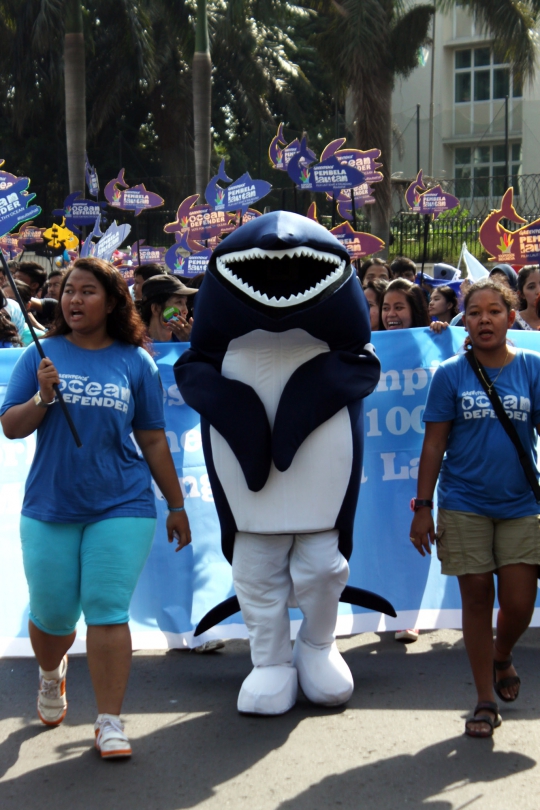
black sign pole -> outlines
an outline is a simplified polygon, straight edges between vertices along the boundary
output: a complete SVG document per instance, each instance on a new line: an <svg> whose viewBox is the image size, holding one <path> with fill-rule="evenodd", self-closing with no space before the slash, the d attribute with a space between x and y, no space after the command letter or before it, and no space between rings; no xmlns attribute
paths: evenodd
<svg viewBox="0 0 540 810"><path fill-rule="evenodd" d="M40 342L37 337L25 306L8 266L3 251L0 250L0 260L3 272L8 280L17 301L21 309L39 354L42 359L47 359ZM53 387L64 415L71 431L77 447L81 447L82 443L72 420L61 392L57 384L54 384Z"/></svg>
<svg viewBox="0 0 540 810"><path fill-rule="evenodd" d="M424 266L426 261L427 255L427 247L429 231L430 219L430 215L426 214L424 217L424 229L423 250L421 272L420 285L422 285L424 280Z"/></svg>
<svg viewBox="0 0 540 810"><path fill-rule="evenodd" d="M352 211L353 221L353 225L354 231L357 231L357 226L356 209L355 204L354 187L352 187L351 190Z"/></svg>

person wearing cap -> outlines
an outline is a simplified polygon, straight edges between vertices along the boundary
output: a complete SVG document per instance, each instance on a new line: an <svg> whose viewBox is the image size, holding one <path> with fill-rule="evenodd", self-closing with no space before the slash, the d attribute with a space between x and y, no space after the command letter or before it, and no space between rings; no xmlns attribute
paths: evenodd
<svg viewBox="0 0 540 810"><path fill-rule="evenodd" d="M158 275L148 279L142 286L142 297L140 307L140 314L147 328L148 335L153 342L189 342L193 319L188 317L188 297L196 294L199 290L185 286L177 277L171 275Z"/></svg>

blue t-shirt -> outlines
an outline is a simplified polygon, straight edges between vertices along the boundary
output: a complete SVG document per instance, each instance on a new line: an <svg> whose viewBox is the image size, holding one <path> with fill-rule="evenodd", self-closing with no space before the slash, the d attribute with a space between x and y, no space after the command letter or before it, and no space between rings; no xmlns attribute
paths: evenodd
<svg viewBox="0 0 540 810"><path fill-rule="evenodd" d="M42 340L45 355L53 361L61 380L60 387L83 446L77 448L59 403L51 405L37 431L36 453L27 478L22 514L38 520L63 523L90 522L116 517L156 517L150 471L144 459L140 457L130 435L134 429L153 430L164 428L163 395L157 366L146 350L118 342L98 351L78 348L63 336ZM1 411L5 412L14 405L26 402L38 391L37 370L41 358L33 344L21 355L12 372Z"/></svg>
<svg viewBox="0 0 540 810"><path fill-rule="evenodd" d="M439 506L446 509L470 512L494 518L505 519L517 518L539 513L540 509L521 466L517 452L495 413L487 396L466 357L462 354L444 361L434 374L428 396L424 417L425 422L453 421L439 478L437 490ZM497 380L495 388L536 470L537 438L535 426L540 424L540 354L529 350L516 349L516 356L503 370ZM491 381L496 378L501 369L489 368L485 370Z"/></svg>

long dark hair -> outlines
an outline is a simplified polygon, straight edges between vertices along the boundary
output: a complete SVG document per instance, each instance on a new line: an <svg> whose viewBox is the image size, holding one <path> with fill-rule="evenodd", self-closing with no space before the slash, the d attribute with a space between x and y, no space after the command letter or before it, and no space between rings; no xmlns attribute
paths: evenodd
<svg viewBox="0 0 540 810"><path fill-rule="evenodd" d="M425 297L420 287L404 278L399 277L391 281L384 292L380 301L379 312L379 330L385 330L382 319L382 309L386 295L392 292L397 292L403 294L407 301L410 307L412 320L411 328L429 326L430 321Z"/></svg>
<svg viewBox="0 0 540 810"><path fill-rule="evenodd" d="M79 269L92 273L104 288L108 299L114 302L114 309L107 315L106 324L106 330L109 337L124 343L144 348L148 348L148 339L146 335L146 330L129 292L129 288L120 272L109 263L101 259L93 257L76 259L63 279L59 296L60 303L67 283L73 271ZM69 334L71 330L64 318L61 306L57 306L54 322L45 337L52 337Z"/></svg>
<svg viewBox="0 0 540 810"><path fill-rule="evenodd" d="M8 314L3 311L7 303L6 299L1 290L0 291L0 342L9 342L15 347L20 347L22 344L16 327L11 320Z"/></svg>
<svg viewBox="0 0 540 810"><path fill-rule="evenodd" d="M432 288L432 293L437 292L441 294L445 299L447 303L453 305L449 313L452 318L456 316L459 312L459 308L458 297L455 291L450 287L446 285L441 286Z"/></svg>
<svg viewBox="0 0 540 810"><path fill-rule="evenodd" d="M519 306L520 310L525 310L527 307L527 302L523 293L525 285L529 277L534 273L540 272L540 267L537 265L527 265L522 268L518 274L518 279L517 283L519 299Z"/></svg>

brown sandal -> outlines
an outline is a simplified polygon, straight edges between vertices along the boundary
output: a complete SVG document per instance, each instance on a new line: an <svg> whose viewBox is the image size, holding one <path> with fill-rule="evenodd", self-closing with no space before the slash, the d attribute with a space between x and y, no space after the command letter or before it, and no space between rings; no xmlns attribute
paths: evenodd
<svg viewBox="0 0 540 810"><path fill-rule="evenodd" d="M513 686L520 686L521 682L519 676L510 676L497 680L496 675L497 671L503 671L509 668L512 665L513 659L511 654L507 661L493 661L493 671L494 689L498 697L504 702L512 702L516 700L519 695L519 689L514 697L508 697L503 694L501 690L503 689L507 689Z"/></svg>
<svg viewBox="0 0 540 810"><path fill-rule="evenodd" d="M497 703L488 701L482 701L477 704L473 713L473 717L468 719L465 724L465 734L472 737L479 737L484 738L493 736L493 731L501 725L502 719L498 712L498 707ZM486 724L490 727L488 731L482 731L471 728L470 724L481 722ZM485 714L487 710L495 715L495 721L490 714Z"/></svg>

